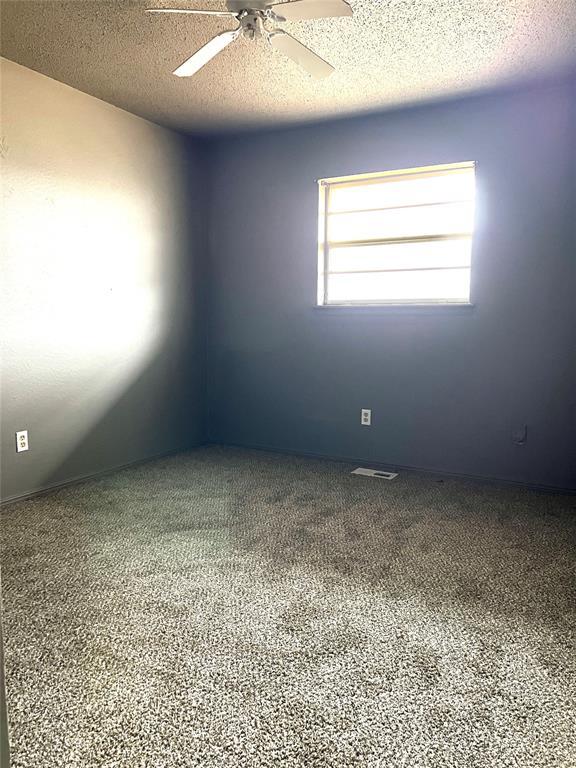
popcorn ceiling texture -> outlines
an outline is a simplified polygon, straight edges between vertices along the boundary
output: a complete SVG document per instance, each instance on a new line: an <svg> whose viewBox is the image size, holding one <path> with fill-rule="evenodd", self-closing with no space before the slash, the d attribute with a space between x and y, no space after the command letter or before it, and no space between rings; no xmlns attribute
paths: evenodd
<svg viewBox="0 0 576 768"><path fill-rule="evenodd" d="M576 60L576 3L572 0L350 0L355 12L354 18L289 23L283 26L338 68L328 80L316 82L264 42L238 41L192 79L178 79L170 73L215 34L235 24L215 17L148 16L144 7L161 6L224 8L224 2L209 0L93 2L89 0L70 2L2 0L1 55L158 123L193 132L210 132L339 116L481 88L542 74Z"/></svg>
<svg viewBox="0 0 576 768"><path fill-rule="evenodd" d="M6 507L3 513L3 572L7 674L14 768L240 768L573 768L576 762L575 560L576 498L408 472L389 482L350 475L351 465L213 446L133 468Z"/></svg>

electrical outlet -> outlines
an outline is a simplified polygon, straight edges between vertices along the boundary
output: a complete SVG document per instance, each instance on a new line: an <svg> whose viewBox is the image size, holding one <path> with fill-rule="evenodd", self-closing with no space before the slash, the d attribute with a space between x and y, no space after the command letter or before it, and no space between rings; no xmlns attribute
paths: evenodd
<svg viewBox="0 0 576 768"><path fill-rule="evenodd" d="M524 424L514 426L511 433L513 443L520 446L524 446L527 442L528 438L528 426Z"/></svg>
<svg viewBox="0 0 576 768"><path fill-rule="evenodd" d="M29 450L28 430L16 432L16 449L17 453Z"/></svg>
<svg viewBox="0 0 576 768"><path fill-rule="evenodd" d="M371 426L371 409L362 409L361 414L361 424L365 426Z"/></svg>

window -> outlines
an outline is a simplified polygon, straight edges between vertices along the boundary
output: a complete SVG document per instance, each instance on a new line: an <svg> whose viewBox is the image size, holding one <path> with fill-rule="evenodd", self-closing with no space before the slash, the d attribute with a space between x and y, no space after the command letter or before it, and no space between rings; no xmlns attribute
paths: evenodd
<svg viewBox="0 0 576 768"><path fill-rule="evenodd" d="M465 304L470 302L471 249L474 223L475 165L471 162L320 180L319 259L318 304L323 305L432 305Z"/></svg>

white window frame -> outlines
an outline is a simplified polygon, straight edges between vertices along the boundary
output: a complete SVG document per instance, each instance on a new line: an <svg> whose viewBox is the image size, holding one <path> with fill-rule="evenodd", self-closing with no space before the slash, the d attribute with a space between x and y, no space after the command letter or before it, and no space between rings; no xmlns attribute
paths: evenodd
<svg viewBox="0 0 576 768"><path fill-rule="evenodd" d="M389 180L393 181L425 176L443 175L450 172L464 169L471 170L476 174L476 163L472 161L414 168L319 179L318 280L317 303L318 308L359 307L415 307L473 306L470 294L466 299L412 300L365 300L343 301L329 300L328 293L329 261L330 244L328 234L328 228L330 205L329 198L331 189L337 185L360 185ZM456 234L435 235L414 237L384 238L369 241L353 240L344 243L345 246L372 245L385 245L389 243L408 243L421 241L425 242L447 240L466 239L470 241L471 251L476 228L474 223L472 230ZM378 210L388 210L410 206L389 206ZM439 205L457 201L440 201L427 205ZM469 271L472 279L472 260Z"/></svg>

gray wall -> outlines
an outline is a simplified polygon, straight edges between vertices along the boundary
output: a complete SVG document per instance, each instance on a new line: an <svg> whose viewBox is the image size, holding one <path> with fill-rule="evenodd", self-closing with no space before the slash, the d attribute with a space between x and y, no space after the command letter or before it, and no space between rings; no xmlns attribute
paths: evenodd
<svg viewBox="0 0 576 768"><path fill-rule="evenodd" d="M312 127L227 138L214 144L211 215L211 307L209 325L209 382L210 438L215 441L345 457L566 488L576 488L576 281L574 157L574 117L568 79L524 89ZM462 161L478 161L478 214L474 253L472 310L323 310L314 308L316 291L317 177ZM511 431L528 424L528 444L514 445ZM373 428L360 427L360 408L373 408Z"/></svg>
<svg viewBox="0 0 576 768"><path fill-rule="evenodd" d="M6 499L145 458L199 444L204 438L205 351L201 301L204 290L201 268L206 250L206 182L200 148L186 139L6 60L2 60L2 136L3 212L1 254L2 400L2 497ZM29 429L30 452L15 454L15 431Z"/></svg>

